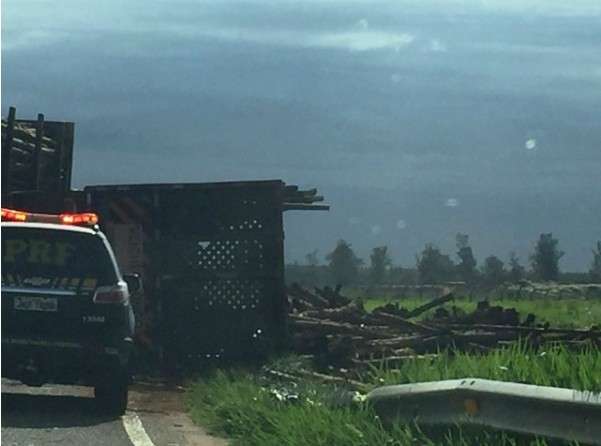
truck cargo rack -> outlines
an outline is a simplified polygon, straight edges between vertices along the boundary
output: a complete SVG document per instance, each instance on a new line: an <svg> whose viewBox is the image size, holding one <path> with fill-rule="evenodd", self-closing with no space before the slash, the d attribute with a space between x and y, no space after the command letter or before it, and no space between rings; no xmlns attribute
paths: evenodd
<svg viewBox="0 0 601 446"><path fill-rule="evenodd" d="M289 210L327 210L330 206L314 204L323 200L315 189L304 191L278 180L236 182L117 185L86 186L83 191L86 209L99 213L102 228L111 241L122 270L141 274L145 292L137 300L136 313L140 315L140 331L150 344L160 349L165 363L185 367L193 367L211 359L252 357L266 354L286 342L287 330L286 324L287 314L284 275L284 243L283 212Z"/></svg>
<svg viewBox="0 0 601 446"><path fill-rule="evenodd" d="M2 121L2 191L3 197L10 193L17 191L24 192L63 193L69 191L71 187L71 175L74 132L74 126L73 122L45 121L43 114L38 114L37 120L16 120L16 108L10 107L7 119Z"/></svg>

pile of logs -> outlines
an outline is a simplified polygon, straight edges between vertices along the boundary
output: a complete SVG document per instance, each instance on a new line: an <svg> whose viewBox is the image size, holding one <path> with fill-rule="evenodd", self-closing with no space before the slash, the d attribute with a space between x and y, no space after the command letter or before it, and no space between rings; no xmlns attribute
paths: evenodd
<svg viewBox="0 0 601 446"><path fill-rule="evenodd" d="M349 365L409 356L430 355L449 347L470 351L483 352L523 338L535 345L551 342L557 342L581 344L591 341L601 343L601 330L597 328L576 330L551 328L547 325L537 325L533 314L526 316L522 322L516 309L492 306L486 301L479 302L475 311L466 314L453 305L450 309L441 306L453 301L453 294L449 289L441 296L411 310L390 304L376 308L370 312L366 311L359 300L353 300L341 294L339 288L316 288L311 291L294 283L287 289L293 348L297 353L317 355L331 364ZM417 321L417 317L430 310L435 310L429 319Z"/></svg>

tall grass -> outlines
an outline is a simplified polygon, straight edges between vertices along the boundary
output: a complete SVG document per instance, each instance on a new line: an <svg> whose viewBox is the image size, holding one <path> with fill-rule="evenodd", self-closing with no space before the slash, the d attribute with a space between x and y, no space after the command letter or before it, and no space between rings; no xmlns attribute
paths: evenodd
<svg viewBox="0 0 601 446"><path fill-rule="evenodd" d="M526 439L512 434L476 429L462 429L458 428L424 432L416 426L401 425L385 428L372 410L366 405L345 406L335 405L337 389L305 382L285 386L268 381L259 374L247 371L227 372L218 371L211 376L198 381L188 390L187 401L192 418L214 432L231 438L234 445L249 446L301 446L435 445L460 446L477 445L546 445L542 439ZM577 352L560 347L537 353L522 344L483 355L472 355L448 352L430 360L417 360L409 361L394 369L383 363L367 372L363 378L372 385L393 384L465 377L475 377L523 382L535 384L568 387L601 392L601 349L592 346Z"/></svg>
<svg viewBox="0 0 601 446"><path fill-rule="evenodd" d="M526 383L547 386L572 388L582 390L601 392L601 349L593 345L588 346L579 351L571 350L563 346L557 346L544 350L534 350L523 343L517 343L502 349L494 350L486 354L480 355L449 351L441 352L436 358L409 359L392 368L384 362L372 366L369 371L362 375L363 380L374 385L397 384L469 377Z"/></svg>

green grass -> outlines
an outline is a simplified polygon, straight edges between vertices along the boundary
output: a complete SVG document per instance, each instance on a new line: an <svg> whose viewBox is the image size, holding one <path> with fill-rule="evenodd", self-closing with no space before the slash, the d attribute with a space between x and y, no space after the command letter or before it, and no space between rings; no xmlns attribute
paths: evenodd
<svg viewBox="0 0 601 446"><path fill-rule="evenodd" d="M397 425L390 428L384 428L375 414L366 405L340 406L339 389L305 382L285 385L271 382L258 373L250 371L216 372L212 376L198 380L190 389L186 397L192 419L214 432L231 438L234 445L244 446L349 445L445 445L452 446L483 445L546 444L543 440L518 437L511 434L474 429L470 430L455 428L449 430L424 433L414 426ZM545 385L569 387L592 391L601 391L601 349L592 346L580 351L572 351L561 347L536 352L520 344L484 355L443 353L433 359L409 361L394 369L383 364L370 370L362 376L372 386L464 377L475 377L522 382ZM285 367L286 361L280 361L278 367ZM294 398L286 397L292 393Z"/></svg>
<svg viewBox="0 0 601 446"><path fill-rule="evenodd" d="M491 304L506 307L515 307L523 319L529 313L535 314L538 322L548 322L553 326L571 328L587 328L593 325L599 325L601 320L601 300L597 299L541 299L504 299L490 300ZM366 310L370 311L379 306L389 303L397 304L408 309L416 308L428 301L424 298L405 298L399 299L377 298L368 298L363 300ZM473 299L461 297L443 307L448 308L454 305L467 312L475 310L478 299ZM434 310L430 310L419 317L423 319L430 317Z"/></svg>
<svg viewBox="0 0 601 446"><path fill-rule="evenodd" d="M392 369L384 362L374 366L361 377L363 381L375 385L401 384L422 381L431 381L469 377L526 383L547 386L572 388L582 390L601 392L601 350L593 345L588 346L579 351L571 350L563 346L556 346L545 350L535 351L524 344L517 343L502 349L494 350L484 355L476 355L463 352L443 352L434 358L406 360Z"/></svg>

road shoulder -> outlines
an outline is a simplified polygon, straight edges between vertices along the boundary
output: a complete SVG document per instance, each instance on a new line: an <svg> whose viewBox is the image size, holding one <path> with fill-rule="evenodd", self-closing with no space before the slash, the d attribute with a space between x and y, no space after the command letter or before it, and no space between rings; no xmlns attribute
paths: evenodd
<svg viewBox="0 0 601 446"><path fill-rule="evenodd" d="M140 419L145 430L155 446L227 446L228 442L224 439L218 438L210 435L201 427L194 424L186 412L183 399L184 395L183 389L177 386L160 383L137 383L131 386L128 409L129 413L135 413Z"/></svg>

